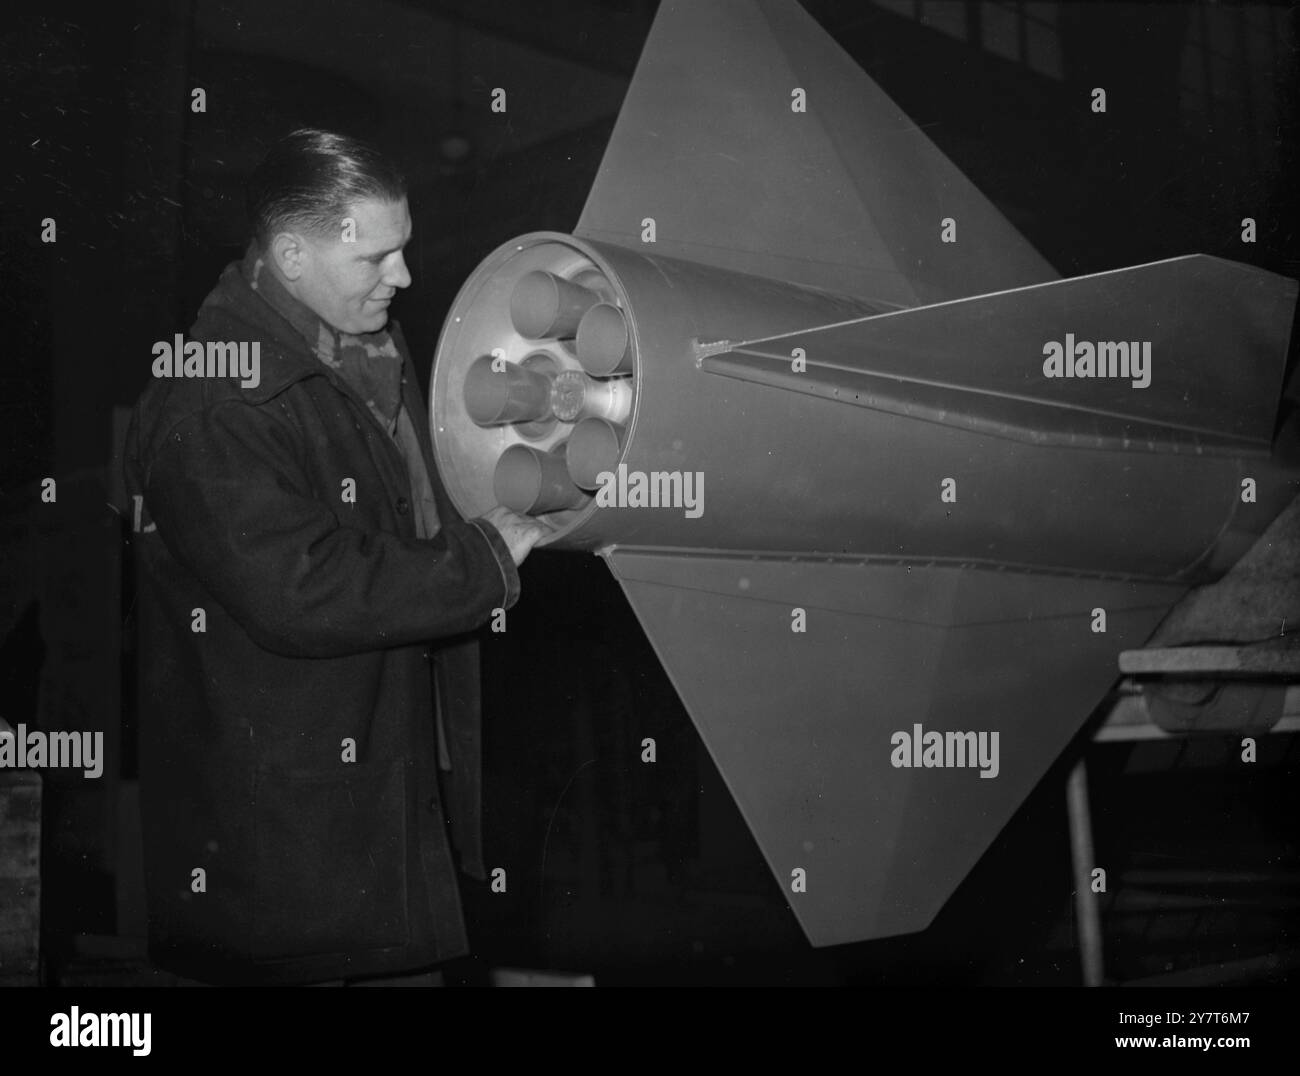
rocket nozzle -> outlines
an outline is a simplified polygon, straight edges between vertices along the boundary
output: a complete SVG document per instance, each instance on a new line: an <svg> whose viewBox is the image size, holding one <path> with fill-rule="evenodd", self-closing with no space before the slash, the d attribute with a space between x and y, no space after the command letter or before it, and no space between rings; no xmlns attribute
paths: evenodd
<svg viewBox="0 0 1300 1076"><path fill-rule="evenodd" d="M545 419L551 415L552 378L520 364L502 361L484 355L467 369L464 385L464 403L469 416L478 426L489 426Z"/></svg>
<svg viewBox="0 0 1300 1076"><path fill-rule="evenodd" d="M599 302L599 296L589 289L552 273L541 270L535 270L522 275L513 289L510 301L510 317L516 331L527 339L572 338L587 310Z"/></svg>
<svg viewBox="0 0 1300 1076"><path fill-rule="evenodd" d="M616 305L601 302L590 307L583 316L577 329L576 348L579 361L585 370L593 376L607 376L618 373L630 373L633 368L631 337L624 313Z"/></svg>
<svg viewBox="0 0 1300 1076"><path fill-rule="evenodd" d="M499 503L521 514L536 515L582 506L589 496L572 482L566 463L566 442L561 442L548 453L524 444L513 444L503 452L497 463L494 476L494 493Z"/></svg>
<svg viewBox="0 0 1300 1076"><path fill-rule="evenodd" d="M601 418L592 417L584 419L576 425L566 444L567 472L576 487L589 490L594 489L600 484L598 477L603 471L612 473L616 470L626 439L626 431L624 427Z"/></svg>

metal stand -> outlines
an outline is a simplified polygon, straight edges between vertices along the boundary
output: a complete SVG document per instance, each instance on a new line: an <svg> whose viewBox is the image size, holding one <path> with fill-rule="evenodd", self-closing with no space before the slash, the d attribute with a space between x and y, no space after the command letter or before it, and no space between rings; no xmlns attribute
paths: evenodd
<svg viewBox="0 0 1300 1076"><path fill-rule="evenodd" d="M1085 760L1081 757L1071 771L1067 782L1066 795L1070 837L1077 927L1084 986L1102 986L1103 978L1103 955L1101 925L1097 896L1091 889L1091 872L1094 865L1093 846Z"/></svg>

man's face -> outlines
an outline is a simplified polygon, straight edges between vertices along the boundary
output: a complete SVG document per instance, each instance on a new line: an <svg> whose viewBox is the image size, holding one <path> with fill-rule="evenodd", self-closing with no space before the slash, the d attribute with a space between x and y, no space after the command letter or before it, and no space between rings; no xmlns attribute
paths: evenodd
<svg viewBox="0 0 1300 1076"><path fill-rule="evenodd" d="M344 230L345 222L341 222L338 235L322 237L298 236L293 273L288 274L290 291L328 324L343 332L354 334L374 332L384 327L388 318L388 306L397 289L407 287L412 282L401 251L411 237L411 220L405 198L396 202L368 199L351 206L349 215L355 223L354 242Z"/></svg>

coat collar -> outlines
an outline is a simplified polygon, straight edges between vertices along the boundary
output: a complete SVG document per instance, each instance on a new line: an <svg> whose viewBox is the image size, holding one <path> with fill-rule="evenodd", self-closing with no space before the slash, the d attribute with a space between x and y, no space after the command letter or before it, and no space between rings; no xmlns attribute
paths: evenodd
<svg viewBox="0 0 1300 1076"><path fill-rule="evenodd" d="M203 340L260 341L261 379L257 387L247 388L234 379L228 385L252 405L262 405L295 383L309 377L323 377L368 415L368 409L342 377L318 359L297 329L249 286L241 271L242 261L229 263L203 303L190 335ZM413 363L400 325L391 318L388 327L403 364L403 400L415 428L442 520L460 518L442 482L433 451L432 440Z"/></svg>
<svg viewBox="0 0 1300 1076"><path fill-rule="evenodd" d="M214 288L203 302L190 335L199 340L259 341L260 381L254 388L239 386L240 393L253 405L264 404L295 382L311 376L326 376L331 373L315 356L297 329L252 289L242 275L240 261L226 266Z"/></svg>

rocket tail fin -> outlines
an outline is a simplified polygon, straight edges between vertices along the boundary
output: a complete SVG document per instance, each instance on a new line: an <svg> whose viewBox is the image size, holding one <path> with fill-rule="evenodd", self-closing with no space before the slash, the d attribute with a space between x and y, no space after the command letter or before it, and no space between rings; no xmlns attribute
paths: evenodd
<svg viewBox="0 0 1300 1076"><path fill-rule="evenodd" d="M810 942L820 947L917 931L926 927L1116 680L1118 652L1142 643L1184 587L930 565L714 556L614 547L606 556ZM944 760L958 761L947 745L947 733L976 733L953 741L953 750L967 751L965 766L897 766L896 734L913 732L945 736ZM1095 633L1097 607L1106 610L1105 633ZM919 744L907 748L909 762L924 757ZM793 890L796 870L804 871L804 891Z"/></svg>
<svg viewBox="0 0 1300 1076"><path fill-rule="evenodd" d="M1053 279L1057 274L996 208L824 30L794 0L663 0L574 234L902 308ZM941 220L960 220L962 244L942 244ZM645 248L647 220L655 222L654 246Z"/></svg>
<svg viewBox="0 0 1300 1076"><path fill-rule="evenodd" d="M1183 450L1210 445L1266 452L1271 445L1297 292L1296 282L1256 268L1201 254L881 315L740 344L700 360L705 371L841 402L1038 444ZM795 370L795 349L802 349L806 370ZM1047 376L1054 354L1060 354L1059 373Z"/></svg>

